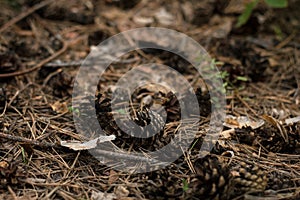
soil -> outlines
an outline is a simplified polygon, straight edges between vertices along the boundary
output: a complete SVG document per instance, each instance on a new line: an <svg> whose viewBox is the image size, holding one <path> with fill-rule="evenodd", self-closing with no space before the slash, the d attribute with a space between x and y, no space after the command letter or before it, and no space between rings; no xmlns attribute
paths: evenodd
<svg viewBox="0 0 300 200"><path fill-rule="evenodd" d="M298 15L300 1L290 0L287 8L270 8L261 0L246 24L236 28L237 20L248 0L161 1L89 0L34 1L30 0L2 0L0 4L2 8L0 17L0 199L152 199L300 199L300 180L300 21ZM211 117L211 108L213 101L203 79L198 77L195 68L181 57L172 53L155 49L144 49L128 53L108 67L99 81L95 95L83 100L95 105L96 114L100 125L107 135L115 135L116 139L111 142L117 149L121 149L129 154L118 153L107 155L120 161L120 167L132 152L146 153L160 149L180 133L181 108L176 93L153 83L136 89L130 96L130 110L124 110L120 101L119 112L128 112L137 125L144 126L153 122L156 135L146 138L137 138L127 134L119 127L111 109L112 93L117 90L114 86L122 75L136 66L151 63L163 64L171 67L182 75L191 83L199 105L200 114L197 118L197 133L187 151L175 161L161 169L136 174L120 171L96 159L88 149L75 150L62 145L62 141L87 141L75 128L74 117L81 115L72 104L73 85L79 68L91 50L102 41L118 33L135 28L152 26L169 28L186 34L203 46L212 58L221 75L226 93L226 117L220 137L208 155L202 158L198 153L204 141ZM137 168L139 160L133 160ZM173 147L180 149L180 143ZM154 112L148 110L154 107Z"/></svg>

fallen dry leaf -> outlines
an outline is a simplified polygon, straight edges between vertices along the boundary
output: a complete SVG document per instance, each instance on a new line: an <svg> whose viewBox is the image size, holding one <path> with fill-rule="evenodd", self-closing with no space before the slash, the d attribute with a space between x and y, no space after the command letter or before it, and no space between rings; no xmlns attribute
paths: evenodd
<svg viewBox="0 0 300 200"><path fill-rule="evenodd" d="M95 148L97 145L97 144L105 142L114 140L115 139L115 135L110 135L108 136L101 136L97 138L86 142L74 141L62 141L60 142L61 146L67 147L76 151L79 150L86 150Z"/></svg>
<svg viewBox="0 0 300 200"><path fill-rule="evenodd" d="M56 101L55 103L51 104L50 105L53 111L57 112L58 113L63 113L68 112L68 107L66 102L64 102Z"/></svg>
<svg viewBox="0 0 300 200"><path fill-rule="evenodd" d="M255 121L250 119L246 116L242 116L236 117L231 115L227 115L225 121L223 125L229 128L240 128L245 127L247 126L253 128L251 129L256 129L260 127L264 124L264 122L263 120L259 120Z"/></svg>

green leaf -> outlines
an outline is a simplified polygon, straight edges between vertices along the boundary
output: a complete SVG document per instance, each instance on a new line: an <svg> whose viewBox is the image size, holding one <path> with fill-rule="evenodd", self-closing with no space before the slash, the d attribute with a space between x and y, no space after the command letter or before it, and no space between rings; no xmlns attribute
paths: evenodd
<svg viewBox="0 0 300 200"><path fill-rule="evenodd" d="M276 8L284 8L288 6L288 0L265 0L265 3L271 7Z"/></svg>
<svg viewBox="0 0 300 200"><path fill-rule="evenodd" d="M189 188L189 185L186 179L184 179L182 180L183 184L183 188L182 188L185 193Z"/></svg>
<svg viewBox="0 0 300 200"><path fill-rule="evenodd" d="M251 15L253 10L258 3L259 0L253 0L253 1L247 4L246 5L245 9L242 14L238 17L238 21L236 25L236 27L240 27L246 23L249 19Z"/></svg>
<svg viewBox="0 0 300 200"><path fill-rule="evenodd" d="M244 82L248 81L248 78L243 76L237 76L236 79L240 81L246 81Z"/></svg>
<svg viewBox="0 0 300 200"><path fill-rule="evenodd" d="M120 114L125 115L126 114L126 110L124 109L119 109L116 111Z"/></svg>

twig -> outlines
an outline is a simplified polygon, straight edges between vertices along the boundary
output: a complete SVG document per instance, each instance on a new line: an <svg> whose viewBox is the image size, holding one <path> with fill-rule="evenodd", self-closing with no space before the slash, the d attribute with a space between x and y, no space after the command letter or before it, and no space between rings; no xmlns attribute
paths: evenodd
<svg viewBox="0 0 300 200"><path fill-rule="evenodd" d="M59 145L43 141L44 142L38 142L40 141L33 140L18 136L15 136L7 134L0 132L0 138L4 138L10 140L19 142L23 142L29 144L35 145L37 146L49 148L50 147L59 147Z"/></svg>
<svg viewBox="0 0 300 200"><path fill-rule="evenodd" d="M18 200L18 197L17 197L15 192L14 192L10 186L8 186L8 191L9 191L11 195L13 200Z"/></svg>
<svg viewBox="0 0 300 200"><path fill-rule="evenodd" d="M27 10L27 11L20 14L9 21L0 28L0 33L7 29L9 27L15 24L19 21L31 14L37 10L38 10L47 5L55 1L53 0L46 0L40 3L35 5Z"/></svg>
<svg viewBox="0 0 300 200"><path fill-rule="evenodd" d="M0 74L0 78L6 78L16 76L22 75L36 70L42 67L43 65L57 57L63 53L67 50L69 46L69 42L65 42L63 46L60 50L53 54L49 57L43 60L33 67L22 71L20 71L4 74Z"/></svg>
<svg viewBox="0 0 300 200"><path fill-rule="evenodd" d="M127 154L123 153L114 152L105 150L97 149L95 149L95 152L99 154L104 156L113 158L117 159L121 159L135 161L145 162L153 164L158 164L156 165L164 164L163 161L162 161L155 159L145 157L134 155Z"/></svg>
<svg viewBox="0 0 300 200"><path fill-rule="evenodd" d="M38 64L31 68L21 71L4 74L0 74L0 78L5 78L22 75L36 70L40 68L47 63L64 53L69 47L70 46L75 43L79 40L83 38L84 37L79 37L73 40L64 42L63 47L59 50L53 54L49 57L39 62Z"/></svg>
<svg viewBox="0 0 300 200"><path fill-rule="evenodd" d="M45 87L50 79L54 76L62 72L62 69L61 68L49 74L45 79L42 86Z"/></svg>
<svg viewBox="0 0 300 200"><path fill-rule="evenodd" d="M5 113L7 108L7 102L5 102L5 105L3 111L0 115L0 117L4 116Z"/></svg>
<svg viewBox="0 0 300 200"><path fill-rule="evenodd" d="M44 65L44 67L68 67L72 66L73 67L77 67L82 65L87 66L93 66L96 64L107 64L108 62L124 64L132 63L133 62L138 61L138 59L136 58L132 58L128 59L124 59L106 60L82 60L66 62L50 62Z"/></svg>
<svg viewBox="0 0 300 200"><path fill-rule="evenodd" d="M145 162L155 164L163 164L161 161L154 159L133 155L121 153L114 152L105 150L97 149L96 148L96 152L101 155L108 157L128 160ZM34 140L33 140L18 136L15 136L7 134L0 132L0 138L3 138L14 141L27 143L28 144L35 145L41 147L47 148L51 147L56 148L60 148L64 146L62 146L58 144L46 142L45 141L41 142Z"/></svg>
<svg viewBox="0 0 300 200"><path fill-rule="evenodd" d="M244 106L250 110L255 116L258 116L258 114L250 107L248 103L245 102L239 94L235 94L236 96L243 105L244 103Z"/></svg>
<svg viewBox="0 0 300 200"><path fill-rule="evenodd" d="M276 44L275 49L279 49L286 45L287 44L296 36L296 32L294 30L294 32L281 42L277 45Z"/></svg>

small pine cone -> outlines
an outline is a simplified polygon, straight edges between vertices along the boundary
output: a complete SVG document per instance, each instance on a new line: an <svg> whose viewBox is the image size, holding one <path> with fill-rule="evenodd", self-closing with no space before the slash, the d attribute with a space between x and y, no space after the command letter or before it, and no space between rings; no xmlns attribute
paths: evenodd
<svg viewBox="0 0 300 200"><path fill-rule="evenodd" d="M258 145L261 144L262 146L263 147L269 151L272 152L276 153L277 152L281 152L285 147L288 144L284 139L277 128L271 125L267 124L265 126L261 127L256 130L256 133L258 136L255 142L254 141L254 145Z"/></svg>
<svg viewBox="0 0 300 200"><path fill-rule="evenodd" d="M156 112L151 110L146 107L142 107L144 108L139 108L135 110L132 109L130 112L130 116L132 121L125 119L125 120L121 118L119 119L115 119L117 120L125 126L127 130L124 132L129 133L133 133L130 135L136 135L134 134L139 133L144 138L148 138L158 133L163 129L164 125L164 121L162 117L157 113ZM137 126L131 127L132 123L129 123L133 121ZM152 126L146 127L146 126L150 124L151 122Z"/></svg>
<svg viewBox="0 0 300 200"><path fill-rule="evenodd" d="M180 114L181 110L180 107L179 102L175 94L171 92L170 92L166 94L166 99L162 104L166 110L167 114L168 112L167 118L167 122L179 121L180 119Z"/></svg>
<svg viewBox="0 0 300 200"><path fill-rule="evenodd" d="M261 146L262 148L268 150L266 151L277 153L275 152L280 152L284 149L287 144L284 139L280 134L277 128L273 126L267 124L257 129L253 129L250 127L236 128L235 130L235 134L238 142L252 146L257 146L257 147Z"/></svg>
<svg viewBox="0 0 300 200"><path fill-rule="evenodd" d="M138 151L142 149L153 151L162 147L166 144L159 141L162 136L165 123L162 117L157 113L145 107L136 109L130 109L130 111L124 111L129 113L129 120L127 117L126 113L118 113L115 115L112 114L110 106L110 100L106 98L98 102L98 107L96 103L96 107L98 120L102 129L109 134L114 134L117 138L113 142L118 146L125 149L133 148L133 149ZM141 137L137 137L136 134L140 134ZM166 142L169 142L170 140L166 138ZM151 122L151 126L146 126L150 124Z"/></svg>
<svg viewBox="0 0 300 200"><path fill-rule="evenodd" d="M268 182L267 189L278 190L284 189L288 188L299 187L300 183L300 181L296 180L292 180L292 179L290 176L280 173L276 171L275 171L268 174Z"/></svg>
<svg viewBox="0 0 300 200"><path fill-rule="evenodd" d="M147 177L148 181L144 184L146 190L142 191L144 195L145 195L147 199L182 199L183 192L181 184L182 184L182 179L178 174L173 174L174 167L173 170L171 166L171 165L164 169L161 169L147 173ZM176 173L178 169L176 169ZM154 185L155 183L155 187L153 187Z"/></svg>
<svg viewBox="0 0 300 200"><path fill-rule="evenodd" d="M27 174L24 169L20 166L18 161L11 161L9 162L5 161L1 161L0 164L0 188L5 188L9 185L18 185L22 184L22 180L26 178Z"/></svg>
<svg viewBox="0 0 300 200"><path fill-rule="evenodd" d="M251 164L246 164L245 162L241 162L232 168L233 180L234 190L235 188L234 194L236 195L244 193L250 191L264 191L267 185L267 176L265 172L259 167L257 165Z"/></svg>
<svg viewBox="0 0 300 200"><path fill-rule="evenodd" d="M189 191L192 196L198 199L212 199L217 200L219 199L224 200L229 199L230 194L229 193L230 189L231 175L228 166L220 161L217 157L212 155L209 155L202 158L196 160L194 166L196 172L196 176L191 180L190 186L191 190Z"/></svg>
<svg viewBox="0 0 300 200"><path fill-rule="evenodd" d="M158 132L164 125L164 121L162 117L156 112L151 110L146 107L142 107L144 108L140 108L135 111L135 115L132 110L131 112L131 116L133 121L137 124L142 127L149 125L152 121L153 125L153 130L154 132Z"/></svg>
<svg viewBox="0 0 300 200"><path fill-rule="evenodd" d="M247 126L247 127L240 128L236 128L235 130L235 134L236 138L235 138L238 142L242 144L246 144L252 146L255 139L255 135L254 131L251 127Z"/></svg>

